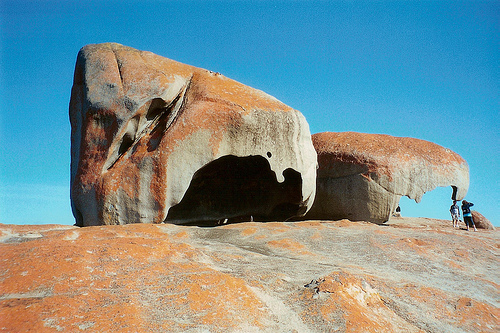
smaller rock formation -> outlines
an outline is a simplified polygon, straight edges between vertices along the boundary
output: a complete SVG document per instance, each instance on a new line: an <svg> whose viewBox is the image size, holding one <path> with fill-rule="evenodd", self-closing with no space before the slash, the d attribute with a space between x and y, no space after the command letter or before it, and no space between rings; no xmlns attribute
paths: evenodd
<svg viewBox="0 0 500 333"><path fill-rule="evenodd" d="M468 165L464 159L450 150L430 142L417 139L384 135L349 132L338 133L326 132L312 135L313 143L318 154L318 170L316 199L306 218L338 220L346 218L350 220L361 220L379 223L386 222L398 206L401 196L407 196L419 203L423 194L439 186L449 186L453 188L452 199L461 200L467 192L469 184L469 176Z"/></svg>
<svg viewBox="0 0 500 333"><path fill-rule="evenodd" d="M476 227L477 228L491 230L495 230L494 226L493 225L488 219L478 212L473 210L471 212L474 223Z"/></svg>

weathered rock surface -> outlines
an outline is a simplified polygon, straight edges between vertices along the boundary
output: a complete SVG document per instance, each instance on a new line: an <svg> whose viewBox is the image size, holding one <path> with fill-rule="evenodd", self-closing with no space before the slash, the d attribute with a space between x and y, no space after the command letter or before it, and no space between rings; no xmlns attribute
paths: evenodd
<svg viewBox="0 0 500 333"><path fill-rule="evenodd" d="M81 228L57 225L28 226L0 225L0 331L11 332L370 332L498 332L500 328L499 231L469 232L453 229L447 221L425 219L397 218L384 225L349 221L323 222L240 223L211 228L165 224L141 224Z"/></svg>
<svg viewBox="0 0 500 333"><path fill-rule="evenodd" d="M203 220L214 220L244 216L253 216L255 220L284 219L305 213L314 200L317 161L307 122L301 113L285 105L273 97L213 72L187 65L150 53L117 44L86 45L78 54L70 105L72 154L71 171L71 186L72 206L77 225L84 226L92 225L163 222L182 223Z"/></svg>
<svg viewBox="0 0 500 333"><path fill-rule="evenodd" d="M478 212L473 210L471 212L474 223L476 227L482 229L493 230L495 229L493 225L488 219Z"/></svg>
<svg viewBox="0 0 500 333"><path fill-rule="evenodd" d="M406 196L419 202L424 193L439 187L452 186L453 192L452 197L461 200L467 192L469 184L469 172L467 162L457 154L448 149L427 141L411 138L349 132L336 133L325 132L312 135L313 143L318 154L318 168L316 199L305 219L327 219L338 220L343 218L381 223L387 221L398 205L401 196Z"/></svg>

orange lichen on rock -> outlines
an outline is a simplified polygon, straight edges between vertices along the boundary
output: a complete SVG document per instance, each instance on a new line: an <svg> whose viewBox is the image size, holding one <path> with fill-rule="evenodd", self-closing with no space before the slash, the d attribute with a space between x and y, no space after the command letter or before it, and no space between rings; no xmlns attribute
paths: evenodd
<svg viewBox="0 0 500 333"><path fill-rule="evenodd" d="M400 163L413 163L416 157L424 159L430 164L434 165L465 164L465 160L459 155L453 153L448 149L431 142L414 138L402 137L394 137L389 135L360 133L354 132L325 132L313 134L313 143L318 154L322 158L329 158L335 161L340 161L368 166L367 175L373 172L384 173L390 177L394 169L399 168ZM324 167L328 167L326 163Z"/></svg>
<svg viewBox="0 0 500 333"><path fill-rule="evenodd" d="M278 239L280 240L276 240L270 241L266 244L272 248L285 249L288 251L297 253L301 255L305 255L312 254L311 252L306 250L306 247L302 244L298 242L291 239Z"/></svg>
<svg viewBox="0 0 500 333"><path fill-rule="evenodd" d="M78 331L101 332L311 332L496 332L500 331L499 316L498 246L499 232L494 230L471 233L454 231L448 221L434 220L432 229L420 227L429 220L401 218L384 226L368 223L310 221L306 222L259 223L253 222L217 226L212 228L166 224L137 224L118 226L99 226L83 228L53 225L30 226L0 225L0 331L13 332L74 332Z"/></svg>
<svg viewBox="0 0 500 333"><path fill-rule="evenodd" d="M351 132L335 133L331 131L312 135L313 143L318 155L317 191L314 204L305 218L312 219L329 219L333 220L344 219L385 223L395 211L402 196L406 196L419 202L425 193L438 187L452 186L452 199L461 200L467 192L469 184L469 172L467 163L462 157L448 149L431 142L418 139L377 134L370 134Z"/></svg>
<svg viewBox="0 0 500 333"><path fill-rule="evenodd" d="M259 321L263 314L261 302L246 285L244 281L197 263L193 259L199 255L198 251L174 237L170 238L156 226L142 225L138 228L132 225L125 227L95 227L82 229L76 228L46 232L41 228L42 237L18 243L1 243L0 260L5 269L1 281L1 314L0 327L8 332L33 330L39 332L48 331L52 329L74 331L87 327L93 331L107 332L116 331L153 331L167 328L171 331L180 331L189 326L217 325L218 327L235 328L242 324L259 327ZM183 325L182 317L191 317L192 313L197 313L189 325ZM233 313L239 313L236 319Z"/></svg>
<svg viewBox="0 0 500 333"><path fill-rule="evenodd" d="M400 247L407 247L412 249L421 255L427 255L428 253L428 249L433 247L433 244L428 243L422 240L409 238L404 238L399 241L397 246Z"/></svg>
<svg viewBox="0 0 500 333"><path fill-rule="evenodd" d="M71 197L73 213L78 226L169 222L178 224L234 218L246 215L283 220L298 215L303 215L312 204L316 178L316 156L307 123L301 113L259 90L251 88L217 73L187 65L153 54L114 43L86 45L78 53L70 104L72 160L71 165ZM270 174L266 189L250 181L236 188L242 192L252 192L260 205L233 205L225 201L214 206L213 188L197 188L191 192L205 193L205 197L189 197L187 193L200 174L201 169L210 166L212 174L222 167L218 164L224 158L224 163L236 167L243 158L252 162L238 171ZM179 208L185 201L197 199L198 210ZM225 174L215 180L227 181L231 178Z"/></svg>
<svg viewBox="0 0 500 333"><path fill-rule="evenodd" d="M456 310L460 318L460 324L467 327L471 327L480 332L486 332L497 326L500 320L500 309L484 303L473 300L466 297L458 300L456 304Z"/></svg>
<svg viewBox="0 0 500 333"><path fill-rule="evenodd" d="M332 316L336 316L335 313L342 313L342 324L345 328L345 332L424 332L424 331L400 318L396 313L386 306L377 291L368 284L345 272L339 271L312 282L307 286L314 287L314 293L307 292L303 295L312 303L318 302L318 308L311 313L307 311L302 314L303 317L310 316L321 316L323 321L330 321Z"/></svg>
<svg viewBox="0 0 500 333"><path fill-rule="evenodd" d="M242 229L242 234L243 236L247 236L255 234L257 232L257 228L253 227L248 227L250 228L247 228L243 230Z"/></svg>

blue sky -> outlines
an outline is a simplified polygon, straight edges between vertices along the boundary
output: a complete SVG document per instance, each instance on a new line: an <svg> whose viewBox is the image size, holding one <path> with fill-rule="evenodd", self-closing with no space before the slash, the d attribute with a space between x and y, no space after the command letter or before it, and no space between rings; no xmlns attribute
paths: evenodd
<svg viewBox="0 0 500 333"><path fill-rule="evenodd" d="M500 2L496 1L100 1L45 1L1 0L0 5L0 223L50 223L73 224L69 198L70 131L68 108L76 55L81 47L89 43L116 42L220 73L270 94L304 114L313 133L325 131L352 131L413 137L434 142L458 153L469 162L471 182L467 199L475 204L475 208L499 227L500 84ZM426 194L419 205L404 197L401 201L402 213L406 216L449 218L451 188L441 188Z"/></svg>

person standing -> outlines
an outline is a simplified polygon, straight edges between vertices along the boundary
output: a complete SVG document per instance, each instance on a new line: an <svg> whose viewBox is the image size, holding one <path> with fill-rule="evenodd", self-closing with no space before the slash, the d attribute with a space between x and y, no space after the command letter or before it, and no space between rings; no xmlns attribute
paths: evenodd
<svg viewBox="0 0 500 333"><path fill-rule="evenodd" d="M458 205L456 199L455 201L454 199L453 204L450 208L450 211L454 228L457 227L458 229L459 225L460 213L460 209Z"/></svg>
<svg viewBox="0 0 500 333"><path fill-rule="evenodd" d="M473 203L468 202L465 200L462 201L462 207L461 205L464 221L465 225L466 223L467 231L469 231L469 227L472 226L474 227L474 231L477 231L476 227L472 218L470 207L474 205Z"/></svg>

